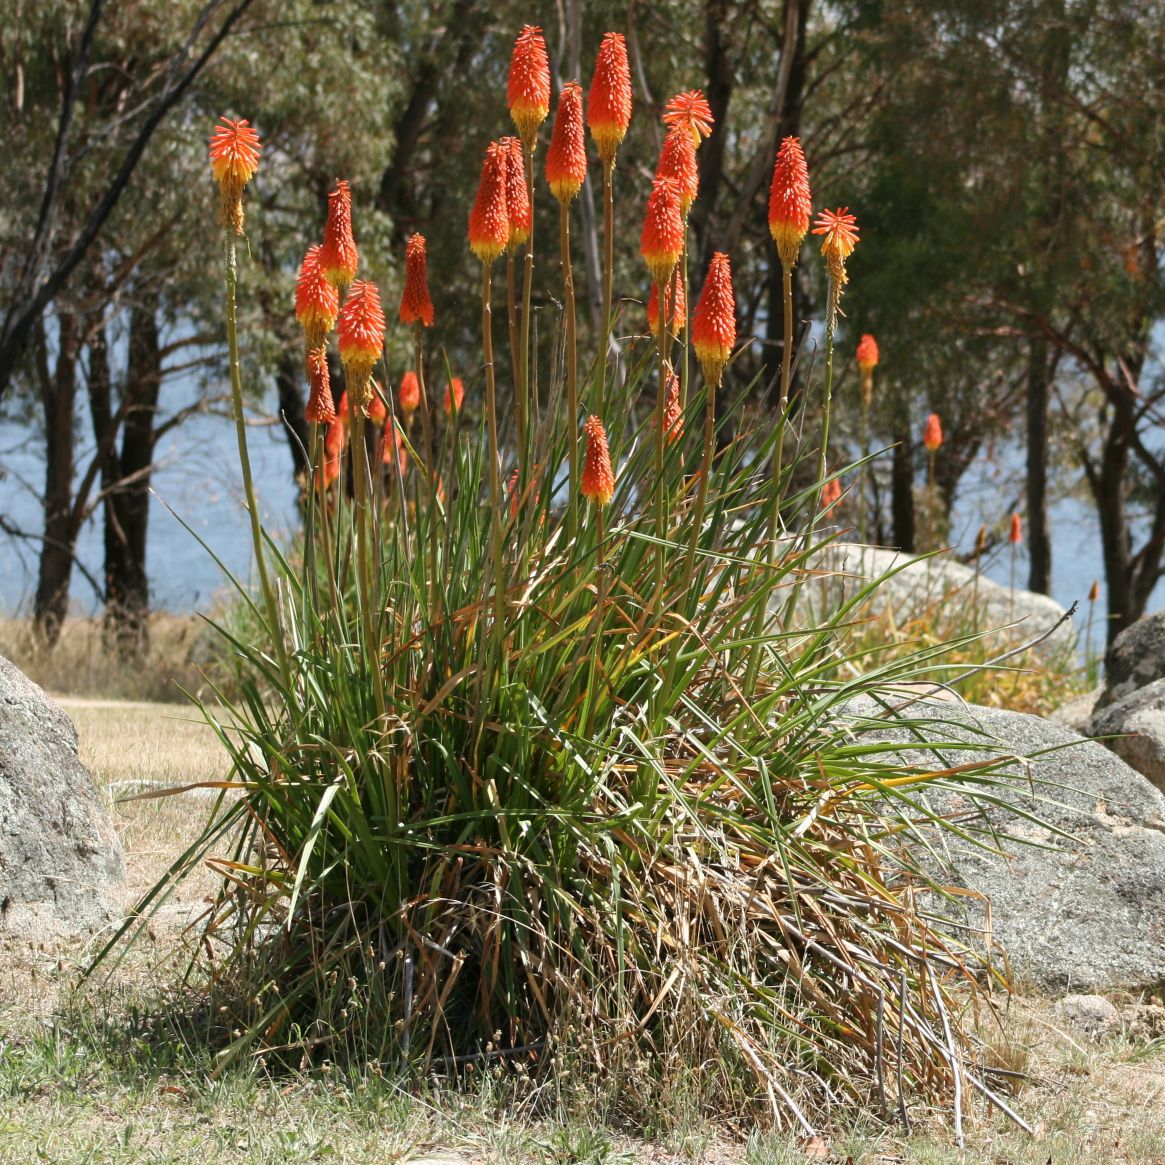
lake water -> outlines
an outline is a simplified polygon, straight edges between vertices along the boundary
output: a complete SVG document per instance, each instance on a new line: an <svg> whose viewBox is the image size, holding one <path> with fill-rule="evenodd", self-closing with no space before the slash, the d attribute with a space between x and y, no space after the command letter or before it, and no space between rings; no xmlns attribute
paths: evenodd
<svg viewBox="0 0 1165 1165"><path fill-rule="evenodd" d="M180 516L233 573L248 578L251 570L251 540L238 467L233 426L222 416L196 416L164 437L157 450L160 467L154 476L148 564L155 607L178 611L204 609L224 588L224 579L208 553L174 515ZM1087 504L1066 496L1052 505L1054 597L1065 606L1078 600L1085 615L1087 592L1096 578L1103 588L1099 533L1095 517ZM39 441L25 424L0 420L0 514L20 528L38 533L40 516L37 495L43 485L43 457ZM981 523L997 524L1007 500L1021 495L1020 451L1004 451L973 469L965 478L953 517L952 536L959 546L971 546ZM249 429L250 451L263 520L277 534L289 535L297 520L287 441L278 424L257 425ZM0 607L6 615L28 611L36 583L36 543L0 536ZM96 520L85 525L78 550L81 561L99 578L101 570L101 530ZM72 589L73 607L80 613L93 613L99 605L88 582L76 571ZM1009 581L1009 555L1006 545L987 566L986 573L1003 584ZM163 409L188 403L189 383L184 396L176 386L163 391ZM83 464L92 447L92 436L82 426ZM1021 550L1017 576L1021 586L1027 575L1026 553ZM1163 601L1160 587L1151 608ZM274 411L274 394L263 406Z"/></svg>

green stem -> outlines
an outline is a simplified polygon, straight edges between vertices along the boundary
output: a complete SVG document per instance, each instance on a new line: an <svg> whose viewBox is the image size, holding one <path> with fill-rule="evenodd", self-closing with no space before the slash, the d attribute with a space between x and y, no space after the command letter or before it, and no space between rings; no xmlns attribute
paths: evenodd
<svg viewBox="0 0 1165 1165"><path fill-rule="evenodd" d="M613 294L613 184L614 160L604 166L604 257L602 327L599 376L597 381L594 412L601 417L605 415L604 410L605 384L608 367L608 353L612 324Z"/></svg>
<svg viewBox="0 0 1165 1165"><path fill-rule="evenodd" d="M793 317L792 268L783 265L782 276L784 315L784 337L778 410L778 434L773 456L773 492L769 531L770 547L770 560L775 562L777 541L781 526L780 508L781 498L781 478L783 470L783 453L785 432L788 424L788 404L793 356Z"/></svg>
<svg viewBox="0 0 1165 1165"><path fill-rule="evenodd" d="M494 360L493 356L490 269L488 264L482 263L482 322L486 385L486 407L489 444L489 484L492 513L491 538L494 578L495 618L499 645L505 634L505 580L502 549L503 501L501 492Z"/></svg>
<svg viewBox="0 0 1165 1165"><path fill-rule="evenodd" d="M226 266L227 321L230 382L240 464L256 562L271 636L286 690L291 691L291 673L274 594L267 568L264 544L248 450L243 408L241 376L237 331L237 285L238 281L237 240L233 230L228 226L225 230Z"/></svg>
<svg viewBox="0 0 1165 1165"><path fill-rule="evenodd" d="M527 431L526 403L521 388L521 370L522 364L517 317L516 274L516 257L514 249L510 248L506 254L507 298L507 309L511 358L515 396L515 413L519 450L525 446Z"/></svg>
<svg viewBox="0 0 1165 1165"><path fill-rule="evenodd" d="M820 495L827 473L828 452L831 411L833 368L836 322L836 302L839 291L835 281L831 278L828 295L831 308L827 313L825 370L824 387L823 414L817 480L818 485L815 515L820 508Z"/></svg>
<svg viewBox="0 0 1165 1165"><path fill-rule="evenodd" d="M414 366L418 384L419 398L429 491L426 535L428 544L429 572L428 589L434 622L439 622L441 617L442 599L437 570L437 547L438 539L437 518L438 466L432 432L432 421L423 368L422 325L417 322L414 331ZM398 492L403 505L403 489Z"/></svg>
<svg viewBox="0 0 1165 1165"><path fill-rule="evenodd" d="M370 538L370 514L369 510L370 480L363 407L355 402L353 394L349 392L352 430L356 554L357 558L357 595L365 641L363 649L366 658L375 662L372 668L374 695L378 716L383 718L386 708L386 703L380 659L380 641L374 630L373 610L376 605L373 577L373 544Z"/></svg>
<svg viewBox="0 0 1165 1165"><path fill-rule="evenodd" d="M721 383L719 378L715 384L706 383L706 402L704 439L700 478L693 518L685 571L683 577L686 585L690 586L695 563L695 557L705 511L710 477L715 450L715 417L716 395Z"/></svg>
<svg viewBox="0 0 1165 1165"><path fill-rule="evenodd" d="M560 200L560 231L561 261L564 289L564 311L566 338L566 357L568 428L571 438L568 443L569 465L569 492L567 506L569 536L572 542L578 538L578 507L580 480L579 447L577 436L579 417L577 374L575 299L570 251L569 218L569 203Z"/></svg>
<svg viewBox="0 0 1165 1165"><path fill-rule="evenodd" d="M656 585L655 602L657 615L661 603L664 581L664 548L662 544L668 533L667 493L664 476L665 458L668 333L665 306L665 294L668 279L657 281L656 288L658 309L657 326L658 381L655 433L655 515L656 535L661 544L656 547L655 560Z"/></svg>
<svg viewBox="0 0 1165 1165"><path fill-rule="evenodd" d="M531 416L531 366L534 358L531 349L532 286L534 262L534 233L533 194L534 188L533 147L528 145L525 149L525 161L528 199L531 210L529 235L525 245L521 326L522 330L518 396L521 402L519 409L524 419ZM519 434L519 488L523 490L529 478L528 445L525 434Z"/></svg>
<svg viewBox="0 0 1165 1165"><path fill-rule="evenodd" d="M862 464L858 485L859 515L859 538L863 545L868 544L866 524L866 495L869 449L869 407L864 395L861 404L860 437Z"/></svg>

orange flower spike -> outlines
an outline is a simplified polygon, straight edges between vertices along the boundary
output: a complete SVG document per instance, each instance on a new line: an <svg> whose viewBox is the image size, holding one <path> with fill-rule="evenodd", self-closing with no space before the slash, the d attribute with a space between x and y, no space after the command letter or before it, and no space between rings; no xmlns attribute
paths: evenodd
<svg viewBox="0 0 1165 1165"><path fill-rule="evenodd" d="M682 438L684 429L683 411L680 401L680 380L674 371L669 371L666 382L667 392L665 404L664 421L665 437L670 444Z"/></svg>
<svg viewBox="0 0 1165 1165"><path fill-rule="evenodd" d="M735 343L736 333L735 305L729 259L726 254L718 252L713 254L708 273L693 319L691 334L693 345L707 381L711 385L718 387Z"/></svg>
<svg viewBox="0 0 1165 1165"><path fill-rule="evenodd" d="M374 378L371 382L371 394L367 408L367 415L370 421L375 424L383 424L387 418L387 408L383 392L379 383Z"/></svg>
<svg viewBox="0 0 1165 1165"><path fill-rule="evenodd" d="M297 279L295 295L295 316L304 329L309 350L317 348L324 344L327 335L335 328L339 310L339 299L337 290L325 277L320 261L321 246L314 244L307 251Z"/></svg>
<svg viewBox="0 0 1165 1165"><path fill-rule="evenodd" d="M404 324L420 324L425 327L431 327L435 318L427 278L427 258L426 241L423 235L415 232L406 243L404 287L399 310L400 321Z"/></svg>
<svg viewBox="0 0 1165 1165"><path fill-rule="evenodd" d="M621 33L609 32L604 35L598 51L587 105L587 122L599 156L606 168L614 165L617 149L626 135L632 112L632 95L630 70L625 40Z"/></svg>
<svg viewBox="0 0 1165 1165"><path fill-rule="evenodd" d="M935 453L941 446L943 442L943 434L940 419L937 413L931 413L926 419L923 436L923 443L928 452Z"/></svg>
<svg viewBox="0 0 1165 1165"><path fill-rule="evenodd" d="M513 250L527 242L530 236L532 224L532 215L525 170L525 160L521 140L513 135L499 139L507 152L506 181L506 199L509 224L508 249Z"/></svg>
<svg viewBox="0 0 1165 1165"><path fill-rule="evenodd" d="M509 243L510 227L508 215L506 178L508 167L507 149L498 142L491 142L487 147L476 197L470 214L468 235L471 248L482 263L489 265L503 253Z"/></svg>
<svg viewBox="0 0 1165 1165"><path fill-rule="evenodd" d="M325 433L324 444L324 460L317 476L317 483L325 490L338 479L340 471L340 459L347 437L347 430L337 416L329 423Z"/></svg>
<svg viewBox="0 0 1165 1165"><path fill-rule="evenodd" d="M397 396L399 407L406 417L410 416L420 405L420 387L415 370L408 370L403 374Z"/></svg>
<svg viewBox="0 0 1165 1165"><path fill-rule="evenodd" d="M328 195L329 205L320 257L320 264L327 279L337 288L342 291L353 281L358 270L359 254L352 230L350 189L347 180L337 180L335 190Z"/></svg>
<svg viewBox="0 0 1165 1165"><path fill-rule="evenodd" d="M819 503L822 514L827 515L840 501L842 492L840 480L836 478L832 478L821 487Z"/></svg>
<svg viewBox="0 0 1165 1165"><path fill-rule="evenodd" d="M540 27L525 25L517 37L512 54L508 80L508 103L511 116L525 147L532 151L535 146L538 129L549 113L551 93L549 62L546 46Z"/></svg>
<svg viewBox="0 0 1165 1165"><path fill-rule="evenodd" d="M684 125L676 124L671 127L665 136L657 165L656 176L668 178L676 182L680 196L681 213L686 217L698 193L698 168L695 144L689 131Z"/></svg>
<svg viewBox="0 0 1165 1165"><path fill-rule="evenodd" d="M386 322L378 290L372 282L358 280L352 283L339 316L339 342L340 356L354 404L366 413L372 394L371 371L382 355Z"/></svg>
<svg viewBox="0 0 1165 1165"><path fill-rule="evenodd" d="M455 409L457 413L461 411L464 398L464 386L460 377L453 377L446 388L443 406L445 413L451 415Z"/></svg>
<svg viewBox="0 0 1165 1165"><path fill-rule="evenodd" d="M576 197L585 180L587 167L583 113L583 98L581 84L570 82L564 86L560 96L545 164L547 182L556 198L565 206Z"/></svg>
<svg viewBox="0 0 1165 1165"><path fill-rule="evenodd" d="M663 115L664 122L669 126L683 125L688 131L697 147L703 139L711 134L714 124L713 116L707 100L703 92L697 89L676 95L668 102Z"/></svg>
<svg viewBox="0 0 1165 1165"><path fill-rule="evenodd" d="M306 369L309 386L309 399L304 411L305 419L312 424L329 424L336 419L336 412L331 390L329 368L326 347L309 348L307 354Z"/></svg>
<svg viewBox="0 0 1165 1165"><path fill-rule="evenodd" d="M613 498L615 482L605 430L599 417L591 415L584 424L586 445L581 485L582 496L600 507L608 505Z"/></svg>
<svg viewBox="0 0 1165 1165"><path fill-rule="evenodd" d="M869 373L877 366L879 359L879 352L875 337L871 334L863 334L857 347L856 354L856 359L859 369L863 373Z"/></svg>
<svg viewBox="0 0 1165 1165"><path fill-rule="evenodd" d="M242 202L242 190L258 170L261 147L259 136L247 119L233 120L222 116L213 133L209 146L209 156L213 178L220 186L220 220L223 226L238 235L243 235L244 214Z"/></svg>
<svg viewBox="0 0 1165 1165"><path fill-rule="evenodd" d="M336 407L336 418L345 426L349 425L350 417L347 389L343 389Z"/></svg>
<svg viewBox="0 0 1165 1165"><path fill-rule="evenodd" d="M1021 516L1018 512L1014 512L1011 516L1009 534L1009 542L1014 545L1022 543L1023 539L1022 520Z"/></svg>
<svg viewBox="0 0 1165 1165"><path fill-rule="evenodd" d="M824 235L820 251L826 260L829 274L840 286L846 284L845 262L852 253L858 241L858 230L856 218L846 207L833 211L821 211L813 229L814 235Z"/></svg>
<svg viewBox="0 0 1165 1165"><path fill-rule="evenodd" d="M673 336L677 336L686 324L686 304L683 282L673 277L666 285L665 298L668 309L667 327ZM650 331L654 336L659 330L659 309L658 286L653 283L649 295L646 310L647 319Z"/></svg>
<svg viewBox="0 0 1165 1165"><path fill-rule="evenodd" d="M782 265L791 269L796 263L800 247L809 229L812 212L807 166L799 138L792 136L784 137L776 157L769 199L769 225Z"/></svg>
<svg viewBox="0 0 1165 1165"><path fill-rule="evenodd" d="M674 181L667 178L657 178L648 199L641 236L641 253L646 262L655 283L666 282L674 270L682 250L684 230L679 191Z"/></svg>

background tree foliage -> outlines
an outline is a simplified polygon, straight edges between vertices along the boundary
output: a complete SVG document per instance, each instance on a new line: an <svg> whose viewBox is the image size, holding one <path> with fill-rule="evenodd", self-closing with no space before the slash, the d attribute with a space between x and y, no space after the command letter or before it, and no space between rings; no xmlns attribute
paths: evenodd
<svg viewBox="0 0 1165 1165"><path fill-rule="evenodd" d="M1165 5L1155 0L1112 6L1093 0L902 0L717 0L619 4L374 3L370 0L137 3L0 1L0 51L9 196L0 212L0 403L34 416L46 448L45 517L36 616L49 641L65 612L77 529L97 509L107 526L104 595L124 650L141 650L147 597L144 496L158 432L181 417L159 415L157 384L193 359L205 363L198 408L219 396L223 370L213 189L206 172L206 139L217 115L250 116L264 136L264 163L253 189L248 229L263 318L247 321L249 384L272 388L292 429L302 425L301 353L288 302L299 257L321 229L327 192L336 176L351 180L366 271L394 303L407 235L427 234L441 350L433 358L438 387L446 362L470 383L480 365L474 265L463 232L485 142L509 130L504 84L514 33L527 21L545 27L555 81L588 80L603 31L624 31L630 48L636 110L615 178L619 238L637 238L669 96L696 87L706 90L718 124L700 153L701 195L693 210L692 298L713 249L731 252L744 348L729 376L728 391L740 391L766 368L756 406L769 408L780 349L779 270L764 212L775 144L788 132L804 137L817 207L850 205L862 224L839 342L846 353L870 330L883 350L873 422L875 445L896 444L869 480L872 536L912 549L922 417L940 412L947 438L936 468L941 509L947 512L970 465L1001 443L1022 438L1028 456L1024 493L1034 590L1051 585L1047 496L1079 488L1100 516L1112 634L1142 612L1160 575L1165 538L1165 451L1155 428L1162 395L1160 238L1165 220ZM601 192L594 172L578 203L574 236L582 351L592 351L598 315ZM557 335L556 204L538 199L537 335L549 350ZM620 338L643 332L647 275L625 245L615 280ZM856 377L850 368L840 383L838 456L857 453ZM797 271L797 319L814 320L822 295L815 263ZM149 128L121 195L93 231L94 216ZM79 457L74 422L84 408L100 437ZM404 337L390 336L390 375L405 369ZM13 342L13 322L40 298L24 342ZM819 402L797 400L807 434Z"/></svg>

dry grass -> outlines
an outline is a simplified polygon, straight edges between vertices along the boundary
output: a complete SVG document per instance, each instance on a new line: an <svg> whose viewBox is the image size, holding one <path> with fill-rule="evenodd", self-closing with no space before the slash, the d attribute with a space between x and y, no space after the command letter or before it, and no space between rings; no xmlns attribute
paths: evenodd
<svg viewBox="0 0 1165 1165"><path fill-rule="evenodd" d="M534 1092L510 1079L488 1076L456 1094L407 1095L380 1078L333 1080L327 1074L275 1080L241 1070L213 1079L206 1052L196 1047L160 1048L142 1040L132 1002L170 977L181 927L157 931L157 943L125 971L113 995L61 1003L57 992L73 980L86 952L79 950L0 951L7 973L0 978L0 1159L10 1165L103 1163L125 1165L393 1162L432 1160L560 1165L703 1162L713 1165L781 1165L813 1161L875 1165L1047 1165L1165 1165L1165 1032L1145 1027L1096 1045L1059 1027L1044 1002L1016 1000L1002 1032L987 1033L999 1067L1023 1067L1030 1076L1015 1102L1038 1134L1029 1139L998 1116L979 1109L968 1115L968 1147L955 1148L940 1115L914 1111L911 1135L852 1112L838 1112L827 1142L816 1155L782 1134L718 1129L684 1109L681 1095L661 1123L667 1133L643 1130L632 1139L606 1126L615 1101L591 1081L544 1083ZM129 791L133 782L183 782L221 775L224 756L212 735L182 706L67 699L65 703L78 728L82 755L104 789ZM187 795L170 799L115 804L114 814L128 857L127 901L156 877L194 830L207 805ZM211 884L185 886L175 911L188 917ZM461 1157L433 1158L434 1147L452 1147Z"/></svg>

